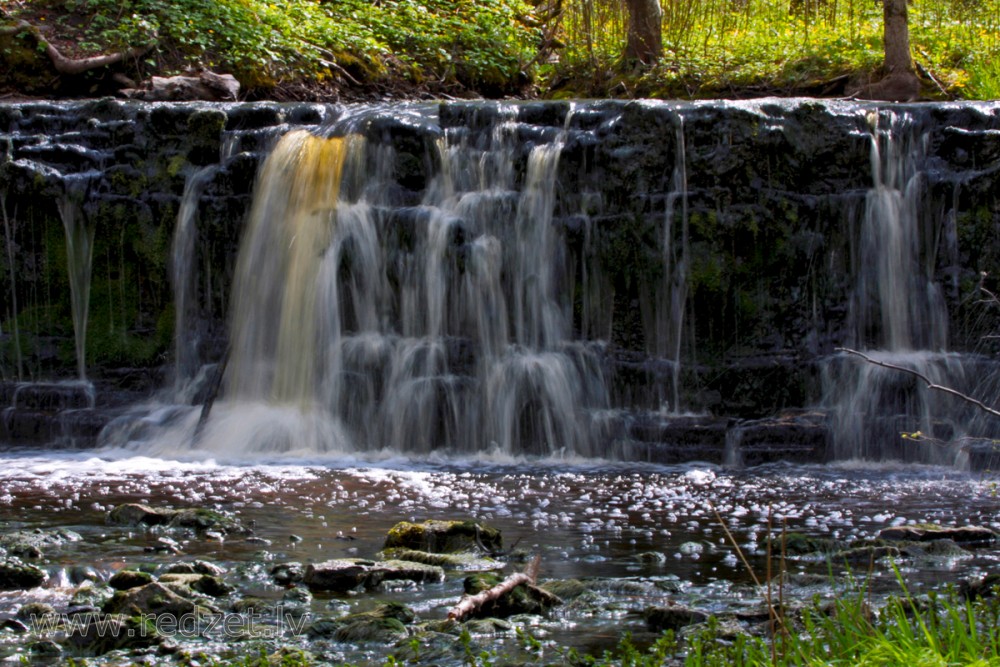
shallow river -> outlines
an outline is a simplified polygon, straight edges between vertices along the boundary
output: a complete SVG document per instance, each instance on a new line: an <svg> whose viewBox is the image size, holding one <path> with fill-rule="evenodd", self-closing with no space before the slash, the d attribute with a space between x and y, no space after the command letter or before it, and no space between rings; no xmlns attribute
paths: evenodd
<svg viewBox="0 0 1000 667"><path fill-rule="evenodd" d="M668 468L602 463L461 461L420 462L404 459L362 460L354 459L276 460L232 463L140 457L128 452L92 451L75 453L7 452L0 459L0 533L28 529L68 528L82 536L80 540L46 551L47 585L27 592L0 592L0 623L27 601L44 601L63 611L77 586L73 566L90 565L102 579L125 567L197 558L212 560L240 574L241 592L279 600L285 589L272 583L266 572L275 562L308 562L346 556L374 557L388 529L400 520L476 518L502 529L505 548L541 554L541 578L609 577L639 582L632 588L610 587L602 604L586 610L560 610L534 630L555 642L594 649L613 643L622 630L643 631L642 608L670 599L714 612L756 608L762 600L719 521L724 522L762 580L767 572L768 523L772 525L777 555L782 529L844 540L874 536L883 527L901 523L978 524L1000 529L1000 504L990 480L943 468L861 464L730 469L696 464ZM207 540L187 534L107 525L105 512L122 502L147 502L153 506L208 507L230 511L255 530L256 539ZM461 594L461 574L442 583L338 597L317 595L311 604L314 614L365 608L386 597L411 605L422 619L443 618ZM910 559L897 563L912 591L919 591L996 569L1000 548L983 548L961 558ZM818 558L787 561L790 594L801 597L832 595L831 577L847 570ZM888 591L896 584L892 563L879 561L871 572L876 589ZM180 554L166 558L146 550L165 534L179 541ZM0 659L15 660L18 643L0 639ZM666 557L645 563L636 556L657 551ZM867 563L857 575L869 576Z"/></svg>

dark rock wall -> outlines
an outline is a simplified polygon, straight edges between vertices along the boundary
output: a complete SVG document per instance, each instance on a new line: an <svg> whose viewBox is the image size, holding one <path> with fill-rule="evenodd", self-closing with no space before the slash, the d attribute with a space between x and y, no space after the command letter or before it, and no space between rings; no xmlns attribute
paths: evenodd
<svg viewBox="0 0 1000 667"><path fill-rule="evenodd" d="M672 366L663 328L664 285L682 272L686 295L680 339L682 405L723 415L756 417L817 401L817 361L840 345L856 343L847 315L857 277L859 223L872 178L870 123L881 113L910 113L925 145L921 194L922 258L943 290L951 319L950 347L978 351L992 323L977 303L976 288L985 270L987 287L997 288L993 273L1000 264L1000 105L990 104L866 106L843 102L765 100L736 103L585 102L519 104L517 168L522 175L530 147L569 127L560 163L555 220L564 241L562 287L579 338L606 340L614 403L654 408L668 398ZM199 355L206 362L219 359L225 347L225 323L236 253L257 167L276 137L295 125L314 125L334 132L336 119L359 115L359 110L315 105L239 104L147 104L102 100L74 104L24 103L0 105L0 195L5 213L0 258L0 371L5 379L69 378L75 367L64 235L58 205L77 205L95 232L87 364L93 378L151 388L165 381L172 355L173 301L169 266L172 239L186 180L203 167L216 165L199 201L195 258ZM417 203L437 164L433 144L443 128L464 128L471 136L488 131L505 107L492 103L448 103L406 112L373 109L351 128L395 145L395 198L401 206ZM677 198L678 158L683 149L686 198ZM669 226L674 256L671 270L663 240Z"/></svg>

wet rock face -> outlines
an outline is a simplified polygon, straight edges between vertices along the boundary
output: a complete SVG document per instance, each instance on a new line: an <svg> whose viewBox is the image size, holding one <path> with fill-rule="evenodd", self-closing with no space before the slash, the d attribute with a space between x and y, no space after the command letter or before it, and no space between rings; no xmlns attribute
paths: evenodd
<svg viewBox="0 0 1000 667"><path fill-rule="evenodd" d="M396 153L387 186L394 209L379 213L391 223L384 233L404 250L416 208L441 165L437 142L445 132L464 133L473 146L503 120L511 123L515 180L523 184L531 148L566 130L553 206L565 315L575 338L608 342L605 367L611 406L658 410L666 400L727 417L755 419L816 402L819 395L815 361L849 339L849 309L857 268L858 213L872 184L871 121L880 108L841 102L763 100L743 103L565 102L519 104L513 112L494 103L445 103L406 114L387 112L354 126L375 149L391 145ZM186 187L200 174L191 288L189 320L197 363L217 362L226 348L226 321L236 256L258 167L278 136L297 126L327 132L348 110L316 104L157 104L103 100L65 104L0 104L0 186L14 265L0 272L0 298L23 317L20 346L3 345L0 363L7 377L70 377L75 369L60 205L72 206L94 231L88 367L93 375L123 385L170 360L174 311L172 242ZM1000 265L998 188L1000 184L1000 117L994 104L893 106L892 114L911 114L926 148L921 209L927 211L929 236L942 239L927 259L954 322L968 320L966 303L982 272ZM670 261L684 265L685 318L678 350L682 367L681 398L671 396L672 375L665 364L674 349L663 330L664 285L675 283ZM796 430L787 425L746 434L757 459L821 457L822 436L803 426L809 447L779 455ZM41 406L4 417L0 437L51 441L67 427ZM714 432L683 434L711 461L722 451ZM77 405L80 436L92 437L107 420ZM639 438L639 459L670 461L673 454ZM973 347L982 331L952 336L953 347ZM472 240L457 235L454 256L467 257ZM158 383L146 379L140 389L147 392Z"/></svg>

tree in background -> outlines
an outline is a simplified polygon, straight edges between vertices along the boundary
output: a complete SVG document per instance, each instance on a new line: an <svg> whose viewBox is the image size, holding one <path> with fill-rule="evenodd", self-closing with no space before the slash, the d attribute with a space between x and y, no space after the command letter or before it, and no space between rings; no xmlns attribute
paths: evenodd
<svg viewBox="0 0 1000 667"><path fill-rule="evenodd" d="M895 101L910 101L919 97L920 85L913 63L910 44L907 0L883 0L883 30L885 59L883 66L884 77L880 81L867 85L857 92L856 96L868 99Z"/></svg>
<svg viewBox="0 0 1000 667"><path fill-rule="evenodd" d="M650 65L655 63L661 56L663 52L663 45L661 28L662 10L658 0L624 0L628 13L628 26L626 47L623 56L623 63L627 68L633 64Z"/></svg>

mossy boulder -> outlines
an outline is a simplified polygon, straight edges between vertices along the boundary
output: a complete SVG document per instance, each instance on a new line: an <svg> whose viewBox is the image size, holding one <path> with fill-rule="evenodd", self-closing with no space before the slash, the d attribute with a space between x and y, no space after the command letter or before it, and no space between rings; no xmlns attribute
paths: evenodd
<svg viewBox="0 0 1000 667"><path fill-rule="evenodd" d="M498 529L475 521L456 521L428 520L421 523L401 522L392 527L388 533L384 545L384 549L401 548L434 553L453 553L483 550L489 553L496 553L502 551L502 535Z"/></svg>
<svg viewBox="0 0 1000 667"><path fill-rule="evenodd" d="M119 591L123 591L144 586L153 582L153 578L151 574L145 572L133 570L123 570L114 574L108 581L108 585Z"/></svg>
<svg viewBox="0 0 1000 667"><path fill-rule="evenodd" d="M407 625L416 621L416 614L410 608L398 603L391 602L378 605L375 609L334 619L328 618L318 620L311 625L307 633L311 639L331 639L341 642L365 642L392 643L408 637Z"/></svg>
<svg viewBox="0 0 1000 667"><path fill-rule="evenodd" d="M0 590L25 590L37 587L43 584L47 578L46 572L37 567L26 563L16 558L8 558L0 562Z"/></svg>

